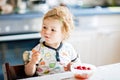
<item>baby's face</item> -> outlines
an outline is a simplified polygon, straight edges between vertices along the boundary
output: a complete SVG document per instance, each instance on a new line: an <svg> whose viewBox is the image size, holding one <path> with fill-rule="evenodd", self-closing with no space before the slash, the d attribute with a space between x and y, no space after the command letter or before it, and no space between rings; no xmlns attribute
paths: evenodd
<svg viewBox="0 0 120 80"><path fill-rule="evenodd" d="M60 20L49 18L48 18L44 20L43 23L42 27L41 36L45 39L46 43L50 44L54 44L59 43L61 42L63 38L62 29L62 22Z"/></svg>

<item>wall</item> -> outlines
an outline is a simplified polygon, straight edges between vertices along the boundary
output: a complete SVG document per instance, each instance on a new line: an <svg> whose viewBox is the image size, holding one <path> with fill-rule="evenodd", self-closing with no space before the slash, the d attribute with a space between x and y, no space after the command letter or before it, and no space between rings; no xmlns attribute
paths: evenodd
<svg viewBox="0 0 120 80"><path fill-rule="evenodd" d="M79 23L76 28L73 34L72 35L71 39L69 40L73 45L78 53L80 54L82 62L94 64L94 65L98 66L102 65L115 63L120 62L120 22L119 24L120 19L120 15L96 15L92 16L80 16L77 21L79 22Z"/></svg>

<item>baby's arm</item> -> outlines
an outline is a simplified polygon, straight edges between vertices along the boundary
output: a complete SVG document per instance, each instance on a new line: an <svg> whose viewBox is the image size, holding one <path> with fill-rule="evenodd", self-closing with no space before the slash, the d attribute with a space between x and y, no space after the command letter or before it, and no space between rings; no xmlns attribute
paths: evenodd
<svg viewBox="0 0 120 80"><path fill-rule="evenodd" d="M33 52L31 60L25 65L25 71L26 75L31 76L33 76L35 74L36 70L36 65L40 58L40 53L37 51L32 50L32 54Z"/></svg>
<svg viewBox="0 0 120 80"><path fill-rule="evenodd" d="M33 76L35 74L36 68L36 64L34 62L30 61L29 63L25 65L25 71L26 75L31 76Z"/></svg>
<svg viewBox="0 0 120 80"><path fill-rule="evenodd" d="M76 61L72 61L74 62L70 61L72 62L68 63L66 67L64 67L65 72L66 71L70 71L72 69L70 69L72 64L75 63L81 63L80 59L78 58L80 57L76 58Z"/></svg>
<svg viewBox="0 0 120 80"><path fill-rule="evenodd" d="M68 70L70 70L71 65L74 63L81 63L80 56L77 52L76 54L76 52L72 45L70 45L70 50L69 48L70 52L69 50L70 53L69 53L71 57L71 62L69 62L66 68Z"/></svg>

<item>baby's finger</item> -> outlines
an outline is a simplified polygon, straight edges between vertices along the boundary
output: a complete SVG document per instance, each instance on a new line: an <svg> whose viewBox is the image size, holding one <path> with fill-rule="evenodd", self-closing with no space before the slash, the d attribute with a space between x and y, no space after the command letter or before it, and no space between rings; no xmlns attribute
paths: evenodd
<svg viewBox="0 0 120 80"><path fill-rule="evenodd" d="M32 53L40 53L40 52L34 49L32 49Z"/></svg>
<svg viewBox="0 0 120 80"><path fill-rule="evenodd" d="M39 56L39 53L33 53L32 55L33 57L38 56Z"/></svg>

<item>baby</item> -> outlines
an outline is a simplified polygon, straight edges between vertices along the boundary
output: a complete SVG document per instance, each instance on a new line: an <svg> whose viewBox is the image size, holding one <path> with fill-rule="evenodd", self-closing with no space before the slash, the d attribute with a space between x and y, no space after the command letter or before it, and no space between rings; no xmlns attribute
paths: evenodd
<svg viewBox="0 0 120 80"><path fill-rule="evenodd" d="M23 58L25 62L25 73L30 76L36 75L40 75L51 74L58 73L70 70L70 67L71 63L80 62L80 60L77 53L75 51L71 44L66 41L69 37L74 27L73 18L72 20L72 15L67 7L63 6L58 6L50 10L44 15L43 20L42 28L40 34L41 32L41 40L39 44L34 47L30 52L29 50L29 54L26 54L26 51L23 55Z"/></svg>

